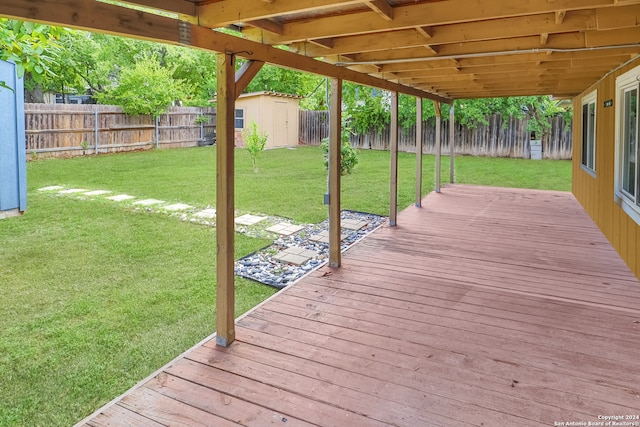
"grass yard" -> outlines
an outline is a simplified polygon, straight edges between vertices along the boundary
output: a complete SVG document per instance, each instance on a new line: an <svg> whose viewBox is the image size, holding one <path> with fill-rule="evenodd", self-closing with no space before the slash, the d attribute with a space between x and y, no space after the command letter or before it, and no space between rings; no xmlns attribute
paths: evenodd
<svg viewBox="0 0 640 427"><path fill-rule="evenodd" d="M136 211L107 200L82 200L70 196L60 197L34 191L48 185L112 190L140 197L187 203L201 208L215 204L215 148L208 147L142 152L60 160L39 161L28 164L29 208L23 217L0 221L0 290L5 297L0 307L0 426L63 426L75 423L208 335L215 329L215 230L164 215ZM265 151L259 161L260 173L254 174L248 154L237 150L236 209L289 217L299 222L318 222L326 217L326 208L322 203L327 177L318 147ZM565 161L537 161L462 157L457 159L456 182L519 187L570 190L571 164ZM363 151L355 174L343 177L343 208L387 214L389 202L389 156L387 152ZM415 155L399 153L399 207L414 203ZM244 280L237 280L237 313L246 311L275 292L271 288ZM240 257L266 245L270 242L237 235L235 256ZM424 194L433 189L433 156L424 156ZM443 178L449 176L446 156L443 160Z"/></svg>

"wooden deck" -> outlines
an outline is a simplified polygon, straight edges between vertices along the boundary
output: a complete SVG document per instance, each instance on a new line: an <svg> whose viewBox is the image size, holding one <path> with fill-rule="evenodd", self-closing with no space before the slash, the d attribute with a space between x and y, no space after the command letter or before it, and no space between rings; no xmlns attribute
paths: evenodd
<svg viewBox="0 0 640 427"><path fill-rule="evenodd" d="M237 426L551 426L573 421L596 422L599 415L640 415L640 284L569 193L463 186L455 185L426 197L421 208L410 207L399 214L397 227L378 230L345 253L341 270L322 268L271 299L237 321L237 340L229 349L217 348L212 340L194 348L80 425L88 426Z"/></svg>

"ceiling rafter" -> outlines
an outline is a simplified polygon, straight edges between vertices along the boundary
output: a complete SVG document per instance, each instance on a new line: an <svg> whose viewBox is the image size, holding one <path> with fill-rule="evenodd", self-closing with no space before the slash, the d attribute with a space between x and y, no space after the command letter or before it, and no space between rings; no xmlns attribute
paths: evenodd
<svg viewBox="0 0 640 427"><path fill-rule="evenodd" d="M73 26L87 26L109 32L180 44L191 44L197 47L216 51L235 52L248 59L335 77L429 98L447 97L521 95L552 93L567 96L581 93L606 73L640 54L640 0L510 0L507 4L498 0L467 1L463 0L124 0L131 4L173 13L168 19L165 12L153 15L116 5L106 6L99 0L15 0L8 4L0 4L0 12L22 8L22 16L32 20L39 11L46 21L57 17ZM209 28L233 25L254 41L214 32ZM272 44L286 44L275 49Z"/></svg>
<svg viewBox="0 0 640 427"><path fill-rule="evenodd" d="M466 0L448 0L444 1L414 4L395 7L394 21L386 21L375 18L376 12L360 12L334 16L319 17L313 20L312 26L307 19L283 24L285 31L283 35L264 33L260 30L250 29L243 32L248 38L262 41L269 44L287 44L315 38L325 38L355 35L427 26L431 26L505 18L527 16L548 13L555 14L555 10L583 10L613 5L613 0L582 0L578 2L571 0L556 0L552 2L545 0L509 0L509 7L505 7L501 2L470 3ZM555 23L555 16L551 22Z"/></svg>
<svg viewBox="0 0 640 427"><path fill-rule="evenodd" d="M384 20L391 21L394 19L394 14L393 7L385 0L373 0L371 1L367 1L366 3L368 7L380 15Z"/></svg>
<svg viewBox="0 0 640 427"><path fill-rule="evenodd" d="M250 22L251 26L257 27L275 34L283 34L284 31L282 25L272 20L268 19L259 19Z"/></svg>
<svg viewBox="0 0 640 427"><path fill-rule="evenodd" d="M426 41L432 48L437 45L501 39L538 35L542 33L551 34L592 30L596 28L596 15L593 10L572 12L562 25L556 25L552 13L526 17L507 18L492 20L482 23L475 22L466 24L451 24L429 28L429 37ZM423 26L419 29L407 29L388 32L375 43L371 43L371 35L365 34L334 39L334 46L330 52L316 51L313 47L306 49L302 46L306 43L295 43L291 45L295 51L304 51L310 56L318 56L329 53L334 54L339 54L393 49L399 47L412 47L425 45L425 34L422 30Z"/></svg>
<svg viewBox="0 0 640 427"><path fill-rule="evenodd" d="M253 0L244 0L240 1L232 0L223 0L210 3L204 3L197 7L197 12L200 19L200 25L212 28L224 27L231 24L269 18L308 11L320 11L338 6L364 5L367 0L279 0L275 1Z"/></svg>

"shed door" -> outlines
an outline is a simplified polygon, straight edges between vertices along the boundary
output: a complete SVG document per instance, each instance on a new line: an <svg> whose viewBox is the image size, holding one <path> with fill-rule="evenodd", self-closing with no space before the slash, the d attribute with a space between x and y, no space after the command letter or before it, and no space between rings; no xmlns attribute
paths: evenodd
<svg viewBox="0 0 640 427"><path fill-rule="evenodd" d="M0 61L0 80L13 90L0 86L0 212L16 210L22 211L26 210L26 157L25 134L24 99L22 79L18 79L16 74L15 65L11 63Z"/></svg>
<svg viewBox="0 0 640 427"><path fill-rule="evenodd" d="M288 140L288 106L286 102L279 101L275 101L274 133L274 137L273 146L285 146L292 145L291 141Z"/></svg>

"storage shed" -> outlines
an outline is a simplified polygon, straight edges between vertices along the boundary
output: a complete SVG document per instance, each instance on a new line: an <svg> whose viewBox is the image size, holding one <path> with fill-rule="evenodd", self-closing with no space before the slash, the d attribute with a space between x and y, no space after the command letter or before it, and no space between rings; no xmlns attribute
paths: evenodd
<svg viewBox="0 0 640 427"><path fill-rule="evenodd" d="M4 82L7 87L0 87L0 215L0 219L21 214L26 208L26 165L23 81L17 76L16 67L13 63L0 61L0 82Z"/></svg>
<svg viewBox="0 0 640 427"><path fill-rule="evenodd" d="M256 92L241 95L236 101L235 114L235 133L237 146L243 146L242 133L252 120L256 122L259 132L266 132L268 136L265 148L288 147L298 146L299 108L300 96L271 92Z"/></svg>

